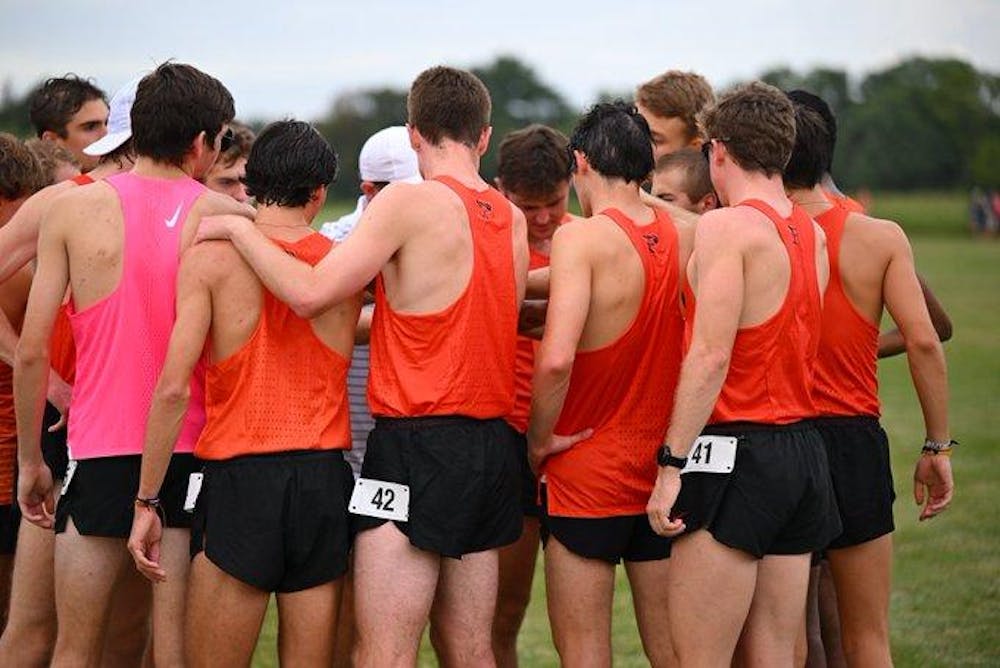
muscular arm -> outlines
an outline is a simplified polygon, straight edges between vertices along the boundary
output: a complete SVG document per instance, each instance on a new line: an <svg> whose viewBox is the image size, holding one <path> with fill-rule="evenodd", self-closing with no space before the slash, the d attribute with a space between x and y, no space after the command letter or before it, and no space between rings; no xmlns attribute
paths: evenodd
<svg viewBox="0 0 1000 668"><path fill-rule="evenodd" d="M536 356L532 388L532 400L527 436L530 458L536 471L544 459L557 451L560 445L570 446L574 441L567 444L553 442L553 431L564 404L568 389L577 347L588 316L593 270L585 248L585 241L580 230L574 227L565 227L557 231L553 239L550 265L551 271L551 294L548 306L548 323Z"/></svg>
<svg viewBox="0 0 1000 668"><path fill-rule="evenodd" d="M177 291L177 314L168 347L165 363L153 395L145 436L138 496L149 498L157 496L164 477L189 404L191 376L204 348L211 322L211 294L207 283L205 265L211 259L199 248L185 253L179 269Z"/></svg>
<svg viewBox="0 0 1000 668"><path fill-rule="evenodd" d="M38 243L38 268L31 288L21 335L17 348L14 369L15 407L18 435L18 464L19 468L18 501L26 519L46 528L52 525L51 515L54 510L51 473L43 462L40 444L40 434L49 374L49 350L52 328L69 280L68 261L59 218L47 221L42 227Z"/></svg>
<svg viewBox="0 0 1000 668"><path fill-rule="evenodd" d="M726 376L743 305L744 293L743 253L740 230L729 221L712 218L700 222L695 235L696 289L696 313L691 345L682 365L671 421L666 440L675 456L685 456L711 414Z"/></svg>
<svg viewBox="0 0 1000 668"><path fill-rule="evenodd" d="M417 187L407 184L390 184L370 203L353 233L329 253L314 267L293 258L265 238L247 218L232 216L206 218L202 221L197 239L230 238L237 249L272 294L290 306L299 317L311 318L363 289L401 246L405 232L398 212L412 206L406 189Z"/></svg>
<svg viewBox="0 0 1000 668"><path fill-rule="evenodd" d="M918 274L917 276L932 323L940 341L946 343L952 336L952 323L944 308L929 287L923 277ZM905 352L905 342L898 327L880 334L878 356L882 358L894 356Z"/></svg>
<svg viewBox="0 0 1000 668"><path fill-rule="evenodd" d="M549 296L550 267L542 267L528 272L526 295L526 299L545 299Z"/></svg>
<svg viewBox="0 0 1000 668"><path fill-rule="evenodd" d="M0 228L0 283L6 282L22 267L35 257L42 211L41 202L47 200L36 195L25 202L17 211L8 223ZM0 360L12 367L18 342L18 335L5 314L0 310Z"/></svg>

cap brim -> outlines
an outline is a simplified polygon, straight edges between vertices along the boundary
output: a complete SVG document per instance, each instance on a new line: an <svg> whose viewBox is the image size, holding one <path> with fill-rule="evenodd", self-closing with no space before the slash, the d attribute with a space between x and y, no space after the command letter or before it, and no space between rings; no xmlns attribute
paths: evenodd
<svg viewBox="0 0 1000 668"><path fill-rule="evenodd" d="M131 136L131 131L120 131L122 132L109 133L100 139L84 148L83 153L92 156L102 156L107 154L118 148L128 140Z"/></svg>

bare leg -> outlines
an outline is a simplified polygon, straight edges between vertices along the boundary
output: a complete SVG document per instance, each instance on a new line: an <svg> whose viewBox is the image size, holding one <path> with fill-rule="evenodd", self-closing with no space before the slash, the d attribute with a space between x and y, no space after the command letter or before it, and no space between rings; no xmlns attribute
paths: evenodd
<svg viewBox="0 0 1000 668"><path fill-rule="evenodd" d="M187 664L193 668L208 667L249 666L271 594L250 586L224 572L209 560L203 551L197 555L192 563L187 604L186 636L187 642Z"/></svg>
<svg viewBox="0 0 1000 668"><path fill-rule="evenodd" d="M800 666L804 665L808 668L827 668L826 653L822 636L821 617L819 603L819 586L822 566L818 565L810 568L810 575L804 624L796 643L795 654L795 665Z"/></svg>
<svg viewBox="0 0 1000 668"><path fill-rule="evenodd" d="M676 540L673 545L668 580L668 613L670 620L670 633L679 663L686 668L700 668L704 666L729 666L754 594L758 562L751 555L718 543L707 531L701 530Z"/></svg>
<svg viewBox="0 0 1000 668"><path fill-rule="evenodd" d="M334 631L335 641L334 657L332 664L332 668L351 668L355 641L354 590L353 563L348 568L347 572L341 581L340 598L336 620L336 626Z"/></svg>
<svg viewBox="0 0 1000 668"><path fill-rule="evenodd" d="M796 555L767 555L758 563L756 584L751 607L747 621L744 641L747 665L755 667L788 666L794 664L796 639L800 634L804 617L809 578L809 554Z"/></svg>
<svg viewBox="0 0 1000 668"><path fill-rule="evenodd" d="M154 663L159 668L184 667L185 638L184 633L188 577L190 568L190 532L186 529L167 528L163 532L161 547L161 564L168 574L165 582L158 583L153 590L153 645Z"/></svg>
<svg viewBox="0 0 1000 668"><path fill-rule="evenodd" d="M150 638L150 614L152 591L151 583L135 569L126 567L121 570L112 595L111 612L103 648L101 665L105 668L117 668L121 666L140 666Z"/></svg>
<svg viewBox="0 0 1000 668"><path fill-rule="evenodd" d="M833 577L828 559L822 561L818 591L819 614L822 639L825 651L827 668L846 668L847 664L843 649L837 605L837 599Z"/></svg>
<svg viewBox="0 0 1000 668"><path fill-rule="evenodd" d="M534 517L524 517L524 531L517 543L501 548L499 552L499 581L497 603L492 626L492 645L497 664L501 668L516 668L518 664L517 651L517 639L530 599L539 545L539 519Z"/></svg>
<svg viewBox="0 0 1000 668"><path fill-rule="evenodd" d="M55 598L58 626L55 650L52 665L61 667L99 666L111 605L112 591L121 571L127 564L128 555L124 539L80 536L71 520L65 532L55 537Z"/></svg>
<svg viewBox="0 0 1000 668"><path fill-rule="evenodd" d="M629 578L638 627L644 650L652 668L671 667L677 664L669 633L665 631L669 628L667 583L669 575L669 559L652 561L626 562L625 567Z"/></svg>
<svg viewBox="0 0 1000 668"><path fill-rule="evenodd" d="M890 534L853 547L827 551L836 588L844 652L849 666L892 666L892 661L889 642L889 604L892 569L892 538Z"/></svg>
<svg viewBox="0 0 1000 668"><path fill-rule="evenodd" d="M52 658L56 636L56 614L54 598L54 559L55 535L53 531L40 528L22 519L20 526L12 579L11 603L8 624L0 641L0 665L5 666L29 668L48 666Z"/></svg>
<svg viewBox="0 0 1000 668"><path fill-rule="evenodd" d="M277 595L279 623L278 644L280 665L286 666L327 668L331 665L334 655L335 635L330 631L335 627L342 578L334 581L305 590L291 593L281 593Z"/></svg>
<svg viewBox="0 0 1000 668"><path fill-rule="evenodd" d="M439 573L440 557L414 548L394 524L389 523L360 533L355 542L355 612L358 634L355 654L356 666L365 667L390 668L394 666L413 666L416 662L421 636L431 610Z"/></svg>
<svg viewBox="0 0 1000 668"><path fill-rule="evenodd" d="M613 600L615 567L607 561L584 558L574 554L559 542L554 536L550 536L546 545L544 556L548 612L555 644L563 666L611 666L611 613Z"/></svg>
<svg viewBox="0 0 1000 668"><path fill-rule="evenodd" d="M495 610L498 572L498 549L464 555L461 560L441 559L437 591L432 610L432 629L436 630L437 642L436 647L441 665L446 667L495 666L495 661L492 650L491 631L493 616Z"/></svg>

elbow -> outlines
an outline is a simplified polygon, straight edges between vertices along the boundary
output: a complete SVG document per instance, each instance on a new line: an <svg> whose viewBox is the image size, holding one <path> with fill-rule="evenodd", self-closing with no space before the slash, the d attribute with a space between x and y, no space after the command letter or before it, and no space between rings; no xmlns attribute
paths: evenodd
<svg viewBox="0 0 1000 668"><path fill-rule="evenodd" d="M23 338L15 350L14 367L22 372L35 369L42 368L47 369L49 365L49 353L47 348L29 345L25 345Z"/></svg>
<svg viewBox="0 0 1000 668"><path fill-rule="evenodd" d="M563 378L570 375L575 357L575 355L551 355L547 356L543 359L536 360L536 372L540 377L547 378Z"/></svg>
<svg viewBox="0 0 1000 668"><path fill-rule="evenodd" d="M322 314L330 306L323 301L318 291L309 287L304 287L291 296L288 305L297 316L304 319L312 319Z"/></svg>
<svg viewBox="0 0 1000 668"><path fill-rule="evenodd" d="M697 364L712 375L725 375L728 370L731 358L731 349L715 347L703 349L697 359Z"/></svg>
<svg viewBox="0 0 1000 668"><path fill-rule="evenodd" d="M909 356L924 356L937 353L941 348L941 344L936 332L929 331L915 336L907 337L905 343L906 351Z"/></svg>
<svg viewBox="0 0 1000 668"><path fill-rule="evenodd" d="M156 401L165 407L185 409L190 401L191 390L189 382L185 381L183 382L166 380L157 387L156 394Z"/></svg>

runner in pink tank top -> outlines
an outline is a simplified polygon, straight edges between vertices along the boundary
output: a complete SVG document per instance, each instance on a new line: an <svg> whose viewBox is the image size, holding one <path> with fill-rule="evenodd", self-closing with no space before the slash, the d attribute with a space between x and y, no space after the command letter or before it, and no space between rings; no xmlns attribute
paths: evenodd
<svg viewBox="0 0 1000 668"><path fill-rule="evenodd" d="M125 172L105 179L117 193L123 216L124 243L120 283L112 293L91 306L79 310L71 305L70 316L77 353L77 374L68 429L71 458L76 460L121 455L140 455L153 390L165 356L175 312L176 277L181 249L182 224L205 187L190 177L169 180L148 178ZM175 451L191 452L204 423L203 383L192 382L192 403L184 421Z"/></svg>
<svg viewBox="0 0 1000 668"><path fill-rule="evenodd" d="M61 564L55 592L58 634L53 664L98 664L109 618L111 594L121 582L136 577L127 560L126 541L135 515L163 516L166 525L159 536L159 556L180 566L171 582L155 588L153 630L154 663L165 665L183 664L183 616L190 518L182 509L190 473L199 467L190 451L203 421L201 389L187 390L197 408L173 425L183 451L170 459L168 478L158 499L136 499L141 458L153 391L163 365L174 320L177 272L181 253L192 242L197 223L204 214L247 212L247 207L196 183L215 161L234 111L231 95L220 82L190 66L170 62L141 80L130 113L136 161L132 172L69 191L55 199L43 223L38 245L38 267L19 348L17 414L21 444L19 502L28 521L56 531L55 563ZM72 296L71 323L77 350L76 381L68 432L72 458L54 519L52 475L40 456L39 439L52 324L68 287Z"/></svg>

